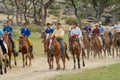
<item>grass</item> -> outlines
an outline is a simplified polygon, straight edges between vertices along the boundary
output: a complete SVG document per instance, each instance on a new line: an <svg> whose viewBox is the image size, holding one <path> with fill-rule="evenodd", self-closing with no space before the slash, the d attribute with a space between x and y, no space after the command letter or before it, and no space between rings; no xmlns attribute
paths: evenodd
<svg viewBox="0 0 120 80"><path fill-rule="evenodd" d="M106 66L97 68L96 69L86 70L82 72L70 74L65 74L57 76L53 78L48 79L51 80L120 80L120 64L115 64L110 66L104 67Z"/></svg>

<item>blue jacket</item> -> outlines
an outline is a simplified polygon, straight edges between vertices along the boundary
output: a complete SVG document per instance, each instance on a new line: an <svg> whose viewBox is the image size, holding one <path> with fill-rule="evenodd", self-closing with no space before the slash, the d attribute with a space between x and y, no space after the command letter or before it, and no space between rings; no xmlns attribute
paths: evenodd
<svg viewBox="0 0 120 80"><path fill-rule="evenodd" d="M23 35L29 37L31 34L30 30L27 28L22 28L21 31L21 35Z"/></svg>
<svg viewBox="0 0 120 80"><path fill-rule="evenodd" d="M3 29L3 32L8 32L12 35L13 30L12 26L9 26L5 25Z"/></svg>
<svg viewBox="0 0 120 80"><path fill-rule="evenodd" d="M101 26L100 25L99 29L102 34L104 32L104 28Z"/></svg>
<svg viewBox="0 0 120 80"><path fill-rule="evenodd" d="M45 31L46 34L50 34L54 32L55 31L51 28L46 28Z"/></svg>

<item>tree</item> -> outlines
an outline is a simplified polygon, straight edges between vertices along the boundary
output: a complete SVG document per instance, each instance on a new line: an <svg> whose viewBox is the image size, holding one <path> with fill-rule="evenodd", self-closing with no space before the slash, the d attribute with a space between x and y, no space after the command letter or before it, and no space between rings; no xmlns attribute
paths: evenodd
<svg viewBox="0 0 120 80"><path fill-rule="evenodd" d="M96 13L96 18L97 16L98 21L100 21L102 13L104 12L104 10L110 6L111 6L111 5L114 0L90 0L92 5L93 5L93 7Z"/></svg>

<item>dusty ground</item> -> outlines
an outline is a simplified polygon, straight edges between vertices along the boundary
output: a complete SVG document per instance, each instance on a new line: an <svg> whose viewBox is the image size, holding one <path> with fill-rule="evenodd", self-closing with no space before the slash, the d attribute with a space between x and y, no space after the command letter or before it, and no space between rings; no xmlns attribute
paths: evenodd
<svg viewBox="0 0 120 80"><path fill-rule="evenodd" d="M81 65L81 69L79 71L78 69L74 70L73 69L73 61L72 57L69 62L68 60L66 63L66 70L63 70L57 71L54 69L55 70L50 70L48 69L48 65L46 61L46 58L38 58L40 57L36 58L32 61L32 66L30 67L26 66L25 68L22 68L22 60L20 60L19 59L18 64L17 66L12 66L14 67L10 70L11 69L8 69L8 73L1 76L0 74L0 80L45 80L56 75L63 74L76 73L74 72L82 71L86 69L95 68L101 66L106 66L111 64L118 63L120 62L120 58L107 58L102 60L100 59L92 59L92 58L88 60L84 60L86 61L86 66L84 69ZM11 64L13 65L13 63Z"/></svg>

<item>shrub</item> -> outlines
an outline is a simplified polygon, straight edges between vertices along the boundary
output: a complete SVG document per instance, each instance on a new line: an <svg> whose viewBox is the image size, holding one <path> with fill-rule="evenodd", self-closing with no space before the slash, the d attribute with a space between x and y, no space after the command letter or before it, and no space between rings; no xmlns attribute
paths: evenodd
<svg viewBox="0 0 120 80"><path fill-rule="evenodd" d="M78 24L78 20L77 19L73 17L70 17L66 19L66 24L71 25L72 25L73 22L77 22Z"/></svg>
<svg viewBox="0 0 120 80"><path fill-rule="evenodd" d="M49 10L48 13L58 17L60 15L60 11L58 10Z"/></svg>

